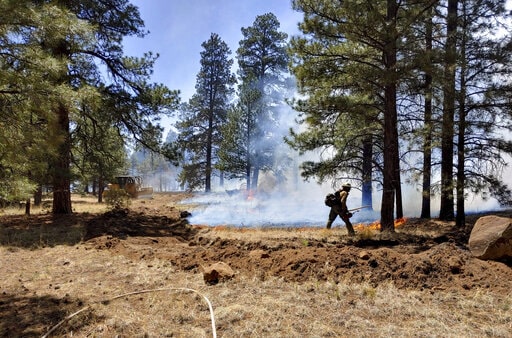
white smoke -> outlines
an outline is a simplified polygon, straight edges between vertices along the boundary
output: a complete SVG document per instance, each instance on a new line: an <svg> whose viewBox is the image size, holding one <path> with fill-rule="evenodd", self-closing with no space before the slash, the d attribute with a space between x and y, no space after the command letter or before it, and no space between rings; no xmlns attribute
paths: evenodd
<svg viewBox="0 0 512 338"><path fill-rule="evenodd" d="M184 201L184 203L197 205L189 219L189 223L215 226L224 225L239 227L259 227L272 226L295 227L325 227L330 209L324 203L325 195L335 190L329 182L320 185L314 182L305 182L300 175L299 165L307 158L301 158L283 142L280 150L283 154L283 162L286 162L285 157L294 159L286 171L286 181L280 182L272 173L261 173L257 191L252 193L242 190L246 182L240 181L227 182L224 187L213 187L214 193L197 194L194 198ZM382 191L374 184L372 197L373 203L371 207L354 211L351 220L352 224L369 223L380 220L380 211ZM402 189L404 217L419 217L421 213L422 193L416 186L403 184ZM499 205L495 199L484 200L478 196L470 195L466 201L466 212L470 213L500 209ZM280 115L280 122L281 130L276 133L287 136L290 126L296 130L305 127L294 124L296 113L289 108L283 110ZM350 193L347 203L349 210L361 207L361 192L355 183L351 182L353 187ZM438 195L431 198L431 214L433 218L438 217L440 201ZM332 227L344 226L344 222L338 217ZM505 173L503 178L510 180L512 176ZM238 193L231 193L236 189Z"/></svg>
<svg viewBox="0 0 512 338"><path fill-rule="evenodd" d="M192 215L189 219L190 224L197 224L214 226L223 225L238 227L325 227L330 209L324 203L325 195L335 190L327 183L322 185L312 182L304 182L298 177L298 181L291 177L284 184L276 184L272 189L266 188L251 194L243 189L227 190L218 189L214 192L197 194L194 198L186 200L182 203L197 205L192 211ZM367 224L380 220L381 191L374 188L372 208L366 208L354 211L351 220L353 224L363 223ZM403 185L403 209L405 218L419 217L421 212L421 192L407 185ZM467 214L502 209L495 199L484 200L478 196L468 196L465 207ZM349 209L361 208L361 191L355 186L351 191L347 203ZM438 217L440 201L438 196L431 199L431 214L433 218ZM344 222L338 217L332 227L345 226ZM265 186L269 176L264 174L261 179L261 185ZM243 186L243 182L232 183L232 188Z"/></svg>
<svg viewBox="0 0 512 338"><path fill-rule="evenodd" d="M194 224L241 226L240 227L256 226L260 227L271 226L304 227L302 226L322 227L326 225L330 208L324 205L325 195L334 191L329 182L321 185L314 182L305 182L301 176L299 166L306 158L297 154L283 141L277 148L276 162L275 169L280 174L276 175L270 172L261 172L258 183L258 187L254 192L250 193L239 188L245 186L245 181L234 181L225 183L224 187L213 186L214 193L200 194L184 203L191 203L200 206L193 210L189 222ZM297 113L288 107L283 107L279 113L278 130L272 125L273 135L282 139L289 134L290 127L296 129L304 127L296 124ZM362 210L354 213L351 223L357 223L363 221L375 221L379 215L374 213L362 212L368 210ZM361 192L353 188L347 203L349 209L361 206ZM344 222L338 218L332 226L344 226ZM238 193L231 192L238 189Z"/></svg>
<svg viewBox="0 0 512 338"><path fill-rule="evenodd" d="M188 221L193 224L218 225L226 225L238 227L258 227L273 226L296 227L325 227L330 209L324 203L325 195L333 190L328 186L309 182L301 182L293 188L287 185L275 187L274 191L268 192L256 192L252 194L243 190L235 192L218 191L213 193L196 195L194 198L184 201L184 203L197 205ZM351 208L359 207L358 201L361 200L358 190L351 192L347 205ZM353 214L352 223L368 221L369 214L357 211ZM333 226L345 225L338 217Z"/></svg>

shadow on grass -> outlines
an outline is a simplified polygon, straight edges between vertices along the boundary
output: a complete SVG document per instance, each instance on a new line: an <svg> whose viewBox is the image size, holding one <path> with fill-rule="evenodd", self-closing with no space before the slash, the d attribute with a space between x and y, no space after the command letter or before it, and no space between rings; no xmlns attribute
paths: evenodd
<svg viewBox="0 0 512 338"><path fill-rule="evenodd" d="M198 230L191 227L185 219L174 219L164 216L148 215L131 211L127 209L117 209L101 214L77 213L67 215L53 215L49 214L28 216L18 215L0 216L0 245L5 246L34 249L59 245L74 245L101 236L110 236L121 239L132 237L175 237L184 241L191 239Z"/></svg>
<svg viewBox="0 0 512 338"><path fill-rule="evenodd" d="M75 299L70 299L66 297L61 299L48 296L22 295L11 295L4 292L0 297L0 337L40 337L48 332L51 328L69 315L84 307L82 301ZM101 320L89 310L80 314L66 322L54 332L53 336L66 336L66 332L78 331L89 323Z"/></svg>
<svg viewBox="0 0 512 338"><path fill-rule="evenodd" d="M82 241L85 234L84 224L88 219L92 218L92 214L51 215L53 214L29 215L8 215L0 217L0 245L32 249L44 247L50 247L58 245L74 245Z"/></svg>

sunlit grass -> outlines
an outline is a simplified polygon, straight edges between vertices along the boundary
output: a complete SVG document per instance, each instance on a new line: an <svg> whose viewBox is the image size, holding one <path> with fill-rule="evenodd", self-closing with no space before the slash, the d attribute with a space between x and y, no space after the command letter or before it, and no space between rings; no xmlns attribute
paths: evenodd
<svg viewBox="0 0 512 338"><path fill-rule="evenodd" d="M101 213L107 211L107 205L104 203L98 203L98 197L91 195L72 194L71 196L73 212L82 213ZM38 206L35 205L31 199L30 214L37 215L50 213L52 208L52 199L47 197L43 199L42 203ZM17 206L11 206L0 209L0 215L25 215L25 205L24 203Z"/></svg>
<svg viewBox="0 0 512 338"><path fill-rule="evenodd" d="M213 303L217 334L224 337L306 337L349 336L357 333L357 337L440 337L481 336L508 337L511 329L511 315L509 309L512 302L512 295L498 296L483 290L465 294L396 289L391 282L374 287L365 283L355 284L346 282L312 281L304 283L291 283L279 278L260 279L243 276L215 286L206 286L200 273L178 271L165 260L134 261L122 256L111 256L109 252L63 246L32 251L20 250L8 253L5 248L0 248L0 253L8 267L4 272L7 276L2 285L8 294L21 281L28 290L37 290L38 297L68 298L75 310L92 303L91 309L61 326L56 336L145 336L212 337L208 309L204 301L197 294L168 290L128 296L108 302L100 302L119 295L140 290L171 288L192 288L203 294ZM26 263L22 266L15 266L21 258ZM45 333L41 327L39 334Z"/></svg>

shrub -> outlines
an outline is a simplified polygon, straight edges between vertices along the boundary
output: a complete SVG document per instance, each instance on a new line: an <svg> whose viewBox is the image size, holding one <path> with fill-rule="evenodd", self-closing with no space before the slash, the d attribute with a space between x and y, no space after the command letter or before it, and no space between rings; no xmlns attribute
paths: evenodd
<svg viewBox="0 0 512 338"><path fill-rule="evenodd" d="M123 189L117 189L113 190L109 190L105 191L104 196L105 201L107 205L108 205L110 209L120 209L127 208L129 207L131 202L130 195Z"/></svg>

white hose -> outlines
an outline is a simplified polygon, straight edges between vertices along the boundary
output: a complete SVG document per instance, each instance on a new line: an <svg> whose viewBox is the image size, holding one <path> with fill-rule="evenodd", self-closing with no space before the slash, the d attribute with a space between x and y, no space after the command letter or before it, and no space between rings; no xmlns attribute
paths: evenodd
<svg viewBox="0 0 512 338"><path fill-rule="evenodd" d="M97 303L103 303L112 301L121 298L128 296L145 293L157 292L162 291L188 291L193 292L201 296L207 302L209 309L212 327L212 332L213 338L217 338L216 332L216 328L215 321L212 304L207 297L196 290L188 288L159 288L157 289L153 289L143 290L131 292L116 296L112 298L94 302L71 314L66 317L57 324L50 329L42 338L47 338L54 331L67 321L77 315L86 310L90 308L92 304Z"/></svg>

